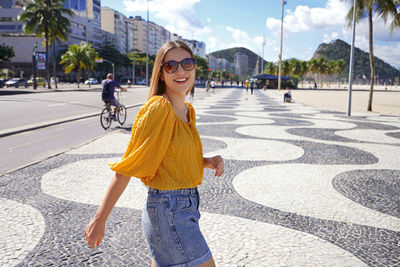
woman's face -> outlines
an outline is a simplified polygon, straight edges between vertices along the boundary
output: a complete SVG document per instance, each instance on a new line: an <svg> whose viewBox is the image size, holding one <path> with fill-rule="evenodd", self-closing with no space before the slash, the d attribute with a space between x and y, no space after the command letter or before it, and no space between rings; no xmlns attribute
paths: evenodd
<svg viewBox="0 0 400 267"><path fill-rule="evenodd" d="M182 64L178 64L176 71L172 73L168 73L162 66L161 78L165 83L166 89L166 93L179 94L186 95L187 92L194 83L195 75L195 65L192 70L186 70L182 66ZM189 52L182 48L175 48L166 53L164 58L163 63L167 62L171 60L178 62L188 58L192 58ZM187 69L188 64L184 64Z"/></svg>

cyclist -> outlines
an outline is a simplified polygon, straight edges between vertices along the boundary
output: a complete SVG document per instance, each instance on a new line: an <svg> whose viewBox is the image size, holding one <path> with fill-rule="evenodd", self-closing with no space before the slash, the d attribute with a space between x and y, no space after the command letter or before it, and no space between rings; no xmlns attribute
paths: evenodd
<svg viewBox="0 0 400 267"><path fill-rule="evenodd" d="M109 73L108 75L107 73L106 79L102 81L102 100L106 103L104 104L110 103L113 107L114 105L114 113L112 119L116 121L116 115L114 114L118 114L119 109L119 105L120 105L118 101L115 97L114 94L115 88L119 88L123 91L127 91L127 89L123 87L117 82L113 79L113 74Z"/></svg>

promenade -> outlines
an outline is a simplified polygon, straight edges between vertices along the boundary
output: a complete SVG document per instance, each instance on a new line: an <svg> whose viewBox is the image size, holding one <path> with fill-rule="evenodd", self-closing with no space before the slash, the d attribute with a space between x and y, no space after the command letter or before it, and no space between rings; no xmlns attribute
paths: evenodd
<svg viewBox="0 0 400 267"><path fill-rule="evenodd" d="M199 188L201 196L200 209L202 213L200 224L214 256L217 266L400 266L400 123L400 117L355 111L352 117L347 117L344 110L340 112L306 105L297 100L297 91L293 90L294 103L283 103L281 92L256 90L254 95L246 94L244 89L226 88L192 100L197 116L197 128L201 136L205 156L222 155L225 160L225 174L219 178L214 176L212 171L206 170L203 183ZM107 133L103 137L36 164L5 175L0 178L0 223L3 227L0 233L0 266L150 266L149 252L140 228L141 210L145 202L146 188L134 177L108 219L106 236L99 248L88 249L83 236L83 230L100 203L113 174L107 167L107 162L119 160L129 141L130 123L127 127Z"/></svg>

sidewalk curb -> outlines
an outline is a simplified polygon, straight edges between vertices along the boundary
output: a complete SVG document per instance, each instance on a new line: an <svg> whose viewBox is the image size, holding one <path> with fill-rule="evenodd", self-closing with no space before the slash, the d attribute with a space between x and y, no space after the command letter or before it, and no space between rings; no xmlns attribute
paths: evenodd
<svg viewBox="0 0 400 267"><path fill-rule="evenodd" d="M0 138L9 136L29 131L56 125L68 122L75 121L92 117L99 116L101 112L91 112L93 113L89 113L82 115L74 116L66 118L55 120L50 121L42 123L28 125L23 127L18 127L10 129L0 131ZM127 109L136 107L141 106L145 103L137 103L139 104L135 104L127 106L126 107Z"/></svg>

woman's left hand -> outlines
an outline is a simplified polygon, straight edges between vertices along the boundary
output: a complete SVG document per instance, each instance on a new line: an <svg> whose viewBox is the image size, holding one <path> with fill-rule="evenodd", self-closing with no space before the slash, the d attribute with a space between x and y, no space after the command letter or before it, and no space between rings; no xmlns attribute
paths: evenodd
<svg viewBox="0 0 400 267"><path fill-rule="evenodd" d="M223 158L219 155L209 158L204 158L204 167L210 168L211 169L216 170L215 175L216 176L221 176L224 172L224 163Z"/></svg>

